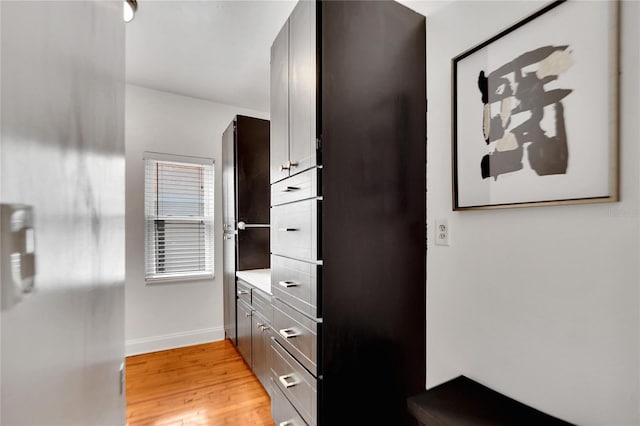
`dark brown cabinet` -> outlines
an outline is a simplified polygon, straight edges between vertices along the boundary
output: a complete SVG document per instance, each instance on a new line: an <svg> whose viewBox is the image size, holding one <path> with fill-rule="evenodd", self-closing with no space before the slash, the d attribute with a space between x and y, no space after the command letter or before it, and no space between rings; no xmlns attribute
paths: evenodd
<svg viewBox="0 0 640 426"><path fill-rule="evenodd" d="M289 176L289 130L288 126L289 104L289 27L287 23L280 31L271 49L271 61L270 84L271 89L270 112L273 124L270 133L270 182L274 182Z"/></svg>
<svg viewBox="0 0 640 426"><path fill-rule="evenodd" d="M278 35L271 49L271 119L274 124L271 134L271 183L316 166L317 139L316 134L316 74L317 70L315 22L316 16L316 4L311 1L302 1L297 4L290 17Z"/></svg>
<svg viewBox="0 0 640 426"><path fill-rule="evenodd" d="M229 125L223 134L222 141L223 252L223 288L225 336L239 346L239 338L236 324L241 319L236 312L236 271L269 268L270 259L269 254L270 237L269 226L269 157L270 121L261 119L238 115Z"/></svg>
<svg viewBox="0 0 640 426"><path fill-rule="evenodd" d="M268 321L261 315L254 311L253 319L252 340L252 350L253 371L260 381L266 390L269 384L267 371L268 372L269 367L268 362L268 350L267 352L268 344L269 328Z"/></svg>
<svg viewBox="0 0 640 426"><path fill-rule="evenodd" d="M279 424L334 425L358 424L377 425L407 425L413 422L406 408L406 398L425 389L426 149L425 18L396 2L365 1L351 2L325 1L299 1L272 47L271 232L271 284L273 296L273 337L271 345L272 414Z"/></svg>
<svg viewBox="0 0 640 426"><path fill-rule="evenodd" d="M316 48L316 4L312 1L300 1L289 18L289 73L290 77L289 94L289 159L290 175L316 166L316 75L317 71Z"/></svg>
<svg viewBox="0 0 640 426"><path fill-rule="evenodd" d="M258 378L267 392L271 394L271 383L269 378L270 368L270 341L272 325L268 312L271 308L271 296L262 293L254 287L253 292L254 307L252 337L252 346L253 350L252 355L254 373ZM258 301L262 298L263 302Z"/></svg>
<svg viewBox="0 0 640 426"><path fill-rule="evenodd" d="M238 350L250 368L253 368L252 353L252 336L253 310L250 305L241 300L238 300L237 305L237 346Z"/></svg>
<svg viewBox="0 0 640 426"><path fill-rule="evenodd" d="M270 342L272 334L272 308L271 295L238 278L237 284L238 292L237 304L238 314L237 324L238 336L238 349L244 359L268 393L271 393L271 382L269 378L271 357L270 350Z"/></svg>

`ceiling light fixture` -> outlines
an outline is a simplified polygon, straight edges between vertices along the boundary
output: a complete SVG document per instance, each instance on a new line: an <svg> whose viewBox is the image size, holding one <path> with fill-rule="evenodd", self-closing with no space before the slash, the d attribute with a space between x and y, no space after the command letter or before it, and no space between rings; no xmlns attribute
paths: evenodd
<svg viewBox="0 0 640 426"><path fill-rule="evenodd" d="M137 0L124 0L124 6L123 4L124 12L124 21L127 23L133 20L134 17L137 10Z"/></svg>

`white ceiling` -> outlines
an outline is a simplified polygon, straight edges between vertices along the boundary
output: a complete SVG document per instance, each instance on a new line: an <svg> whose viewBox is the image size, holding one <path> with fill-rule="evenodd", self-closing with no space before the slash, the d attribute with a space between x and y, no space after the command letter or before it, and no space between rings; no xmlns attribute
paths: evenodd
<svg viewBox="0 0 640 426"><path fill-rule="evenodd" d="M133 21L126 25L126 77L128 83L150 88L266 112L269 112L269 74L270 46L295 5L296 0L138 0L138 11ZM448 1L418 0L399 0L404 4L426 15L442 7Z"/></svg>
<svg viewBox="0 0 640 426"><path fill-rule="evenodd" d="M295 5L296 1L242 0L229 1L175 0L171 1L153 0L138 0L138 10L134 20L126 25L126 78L128 83L179 94L262 111L269 111L269 76L270 46Z"/></svg>

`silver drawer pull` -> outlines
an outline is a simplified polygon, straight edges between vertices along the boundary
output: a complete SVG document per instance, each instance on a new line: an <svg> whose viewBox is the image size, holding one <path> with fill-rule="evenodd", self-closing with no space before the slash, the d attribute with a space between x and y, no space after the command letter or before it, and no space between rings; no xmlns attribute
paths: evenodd
<svg viewBox="0 0 640 426"><path fill-rule="evenodd" d="M245 290L238 290L237 292L238 296L247 295L249 294L249 291Z"/></svg>
<svg viewBox="0 0 640 426"><path fill-rule="evenodd" d="M252 315L252 313L245 313L245 317L251 317Z"/></svg>
<svg viewBox="0 0 640 426"><path fill-rule="evenodd" d="M288 375L279 376L278 378L279 380L285 388L290 388L297 385L301 383L300 380L298 380L294 374L286 374Z"/></svg>
<svg viewBox="0 0 640 426"><path fill-rule="evenodd" d="M300 229L296 228L290 228L284 227L286 228L279 228L278 230L281 232L290 232L297 231Z"/></svg>
<svg viewBox="0 0 640 426"><path fill-rule="evenodd" d="M264 327L264 324L257 322L256 325L257 328L261 328Z"/></svg>
<svg viewBox="0 0 640 426"><path fill-rule="evenodd" d="M288 288L292 287L299 286L299 284L293 281L279 281L278 284L283 287Z"/></svg>
<svg viewBox="0 0 640 426"><path fill-rule="evenodd" d="M283 329L279 330L279 334L286 339L289 339L297 336L301 333L296 332L295 329L291 328L286 328L288 329Z"/></svg>
<svg viewBox="0 0 640 426"><path fill-rule="evenodd" d="M286 188L281 190L281 192L291 192L296 191L301 189L302 188L291 186L287 186Z"/></svg>
<svg viewBox="0 0 640 426"><path fill-rule="evenodd" d="M270 329L269 328L269 327L264 325L261 327L262 332L263 331L264 332Z"/></svg>

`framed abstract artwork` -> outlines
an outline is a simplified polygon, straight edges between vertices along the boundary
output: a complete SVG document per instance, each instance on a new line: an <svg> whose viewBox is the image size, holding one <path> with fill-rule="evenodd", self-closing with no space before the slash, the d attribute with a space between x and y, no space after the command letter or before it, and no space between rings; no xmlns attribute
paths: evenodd
<svg viewBox="0 0 640 426"><path fill-rule="evenodd" d="M619 23L620 5L618 1L588 1L553 1L513 25L452 59L452 140L453 210L484 209L618 201L618 121Z"/></svg>

